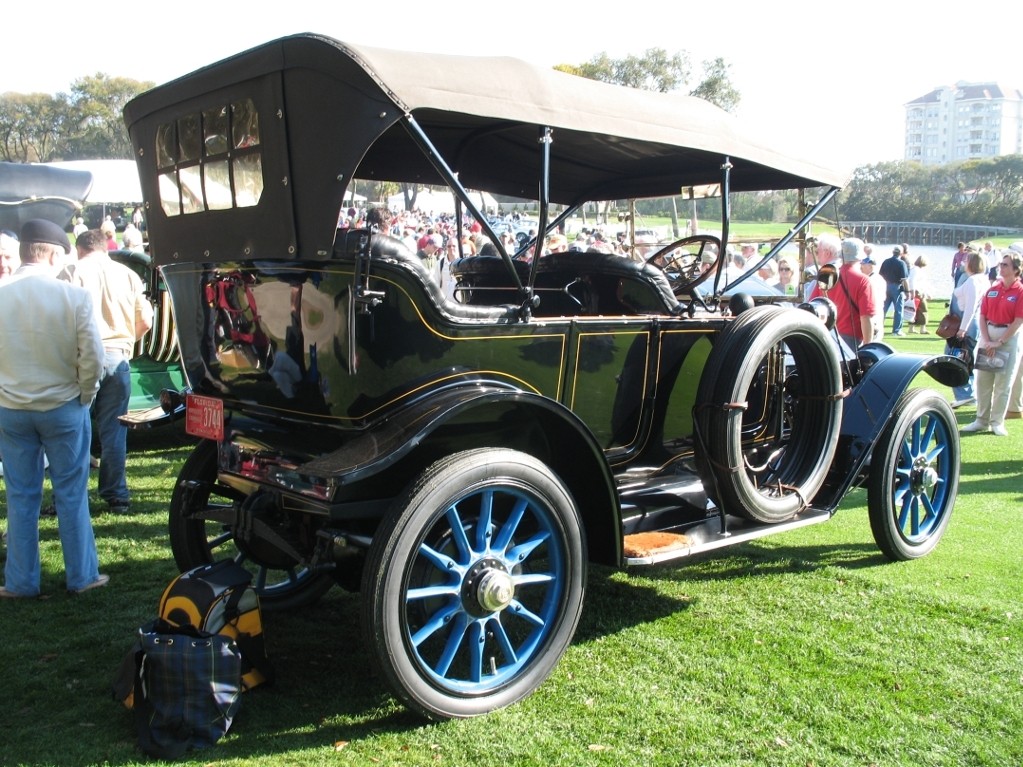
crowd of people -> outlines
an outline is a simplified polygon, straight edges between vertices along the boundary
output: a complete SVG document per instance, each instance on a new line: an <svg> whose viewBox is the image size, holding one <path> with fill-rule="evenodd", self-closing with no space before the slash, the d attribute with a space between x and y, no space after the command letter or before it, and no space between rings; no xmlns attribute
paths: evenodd
<svg viewBox="0 0 1023 767"><path fill-rule="evenodd" d="M419 256L427 270L451 300L459 301L455 288L455 282L450 273L450 264L459 258L481 255L498 256L498 249L485 232L481 223L467 216L460 227L454 215L448 213L430 214L417 210L393 212L382 206L375 206L364 209L350 208L342 212L338 224L340 229L370 228L399 240L412 252ZM560 232L551 233L539 243L541 257L569 250L617 255L643 261L657 249L651 238L638 237L634 246L629 246L624 232L610 233L602 227L583 228L571 238ZM535 223L514 212L490 221L504 251L517 260L530 263L535 255L537 232Z"/></svg>
<svg viewBox="0 0 1023 767"><path fill-rule="evenodd" d="M130 501L126 478L126 430L117 418L127 412L130 389L129 361L139 337L151 327L154 312L138 275L110 257L108 251L120 248L110 229L79 230L74 248L63 229L50 221L35 219L26 222L19 232L5 231L0 235L0 319L6 332L0 335L0 448L7 499L6 560L0 598L35 598L41 594L39 519L43 509L44 470L49 470L68 592L78 594L107 585L110 576L100 573L88 491L94 426L100 442L98 493L112 513L127 513Z"/></svg>
<svg viewBox="0 0 1023 767"><path fill-rule="evenodd" d="M966 349L963 357L975 367L965 385L953 387L953 409L976 404L976 418L961 430L966 433L987 432L1006 437L1005 419L1023 419L1023 375L1018 340L1023 322L1023 281L1021 277L1023 243L1015 243L1002 254L988 241L978 250L960 242L952 262L954 287L948 312L959 319L959 329L946 341L945 353L959 356L957 350ZM852 350L884 335L885 318L892 311L891 335L929 334L928 304L933 298L926 257L910 258L908 244L897 245L876 271L872 247L856 238L843 239L823 234L816 243L818 263L836 263L839 275L838 284L826 293L836 306L838 333ZM823 294L820 286L814 286L808 297Z"/></svg>

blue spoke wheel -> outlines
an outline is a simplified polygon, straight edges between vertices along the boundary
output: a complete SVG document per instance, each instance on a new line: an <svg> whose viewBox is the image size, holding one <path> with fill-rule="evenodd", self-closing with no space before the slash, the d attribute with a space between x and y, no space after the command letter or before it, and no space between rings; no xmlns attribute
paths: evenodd
<svg viewBox="0 0 1023 767"><path fill-rule="evenodd" d="M471 717L505 706L530 694L549 675L571 640L581 612L585 580L585 555L578 512L571 494L547 466L527 454L501 449L477 449L450 455L427 468L397 500L375 534L364 575L364 630L384 676L407 706L432 719Z"/></svg>
<svg viewBox="0 0 1023 767"><path fill-rule="evenodd" d="M892 560L908 560L926 555L937 545L949 522L958 488L960 465L960 444L957 424L951 408L944 399L932 391L916 389L905 392L900 398L871 456L868 490L869 517L874 539L884 554Z"/></svg>

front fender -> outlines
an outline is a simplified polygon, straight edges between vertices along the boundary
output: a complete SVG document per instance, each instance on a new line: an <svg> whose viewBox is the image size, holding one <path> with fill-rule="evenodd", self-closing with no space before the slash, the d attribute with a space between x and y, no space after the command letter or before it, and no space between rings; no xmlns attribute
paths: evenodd
<svg viewBox="0 0 1023 767"><path fill-rule="evenodd" d="M946 355L928 355L897 353L885 344L873 343L861 348L858 356L864 372L844 403L838 450L825 484L814 500L814 506L832 511L858 479L868 463L873 448L891 417L897 401L920 372L925 372L944 386L962 385L968 380L970 371L960 359Z"/></svg>
<svg viewBox="0 0 1023 767"><path fill-rule="evenodd" d="M909 375L910 379L922 370L943 385L951 387L965 385L970 378L970 370L962 360L957 357L946 355L927 355L898 353L882 342L875 342L863 346L858 353L859 359L865 370L870 371L879 361L894 358L918 363Z"/></svg>

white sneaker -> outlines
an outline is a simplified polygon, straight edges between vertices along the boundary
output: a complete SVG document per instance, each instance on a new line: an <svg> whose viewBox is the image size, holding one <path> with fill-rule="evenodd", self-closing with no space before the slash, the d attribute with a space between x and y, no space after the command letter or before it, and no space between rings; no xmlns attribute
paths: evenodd
<svg viewBox="0 0 1023 767"><path fill-rule="evenodd" d="M976 404L976 399L973 397L964 398L955 400L951 403L951 408L956 409L968 405Z"/></svg>
<svg viewBox="0 0 1023 767"><path fill-rule="evenodd" d="M1009 436L1006 427L1002 424L994 424L991 428L992 433L998 436Z"/></svg>
<svg viewBox="0 0 1023 767"><path fill-rule="evenodd" d="M989 426L978 421L974 421L961 428L961 432L966 433L986 432L989 431Z"/></svg>
<svg viewBox="0 0 1023 767"><path fill-rule="evenodd" d="M104 587L109 583L110 579L109 575L103 574L99 574L96 580L79 589L69 590L69 594L82 594L90 590Z"/></svg>

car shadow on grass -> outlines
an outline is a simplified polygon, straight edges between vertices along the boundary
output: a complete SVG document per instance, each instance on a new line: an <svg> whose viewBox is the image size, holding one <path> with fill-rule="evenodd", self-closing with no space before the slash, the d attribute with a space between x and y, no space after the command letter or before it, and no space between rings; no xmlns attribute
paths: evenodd
<svg viewBox="0 0 1023 767"><path fill-rule="evenodd" d="M678 582L726 581L731 579L814 572L833 567L852 570L883 565L890 562L873 544L848 543L832 545L822 544L779 545L775 542L752 541L735 547L726 554L710 552L696 555L680 564L664 564L642 571L650 579Z"/></svg>

